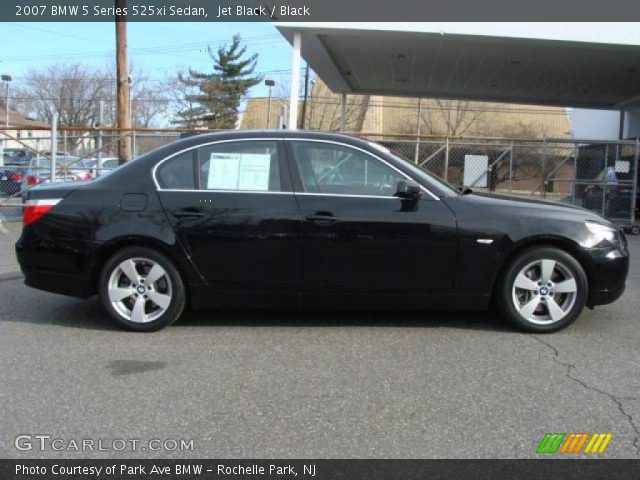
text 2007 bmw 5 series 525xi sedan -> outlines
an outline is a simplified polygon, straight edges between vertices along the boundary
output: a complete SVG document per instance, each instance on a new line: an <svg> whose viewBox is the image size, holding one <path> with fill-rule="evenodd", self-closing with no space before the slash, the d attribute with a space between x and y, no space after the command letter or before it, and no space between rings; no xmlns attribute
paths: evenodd
<svg viewBox="0 0 640 480"><path fill-rule="evenodd" d="M528 332L550 332L565 327L579 316L584 307L611 303L623 293L630 259L624 234L614 224L590 211L556 204L472 192L450 186L376 144L360 139L333 134L275 130L267 131L237 131L194 136L157 149L93 181L39 186L29 190L22 234L15 247L27 286L84 298L98 294L107 312L124 327L139 331L155 331L176 321L186 307L284 307L485 309L493 302L507 319Z"/></svg>

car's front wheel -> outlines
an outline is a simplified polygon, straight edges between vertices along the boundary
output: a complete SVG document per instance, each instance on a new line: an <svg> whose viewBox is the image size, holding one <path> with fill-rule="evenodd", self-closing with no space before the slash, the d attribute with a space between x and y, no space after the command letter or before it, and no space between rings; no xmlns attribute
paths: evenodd
<svg viewBox="0 0 640 480"><path fill-rule="evenodd" d="M586 302L588 285L586 274L578 261L565 251L551 247L538 247L525 250L510 262L499 280L496 298L497 304L504 316L523 331L543 333L560 330L575 321L582 311Z"/></svg>
<svg viewBox="0 0 640 480"><path fill-rule="evenodd" d="M104 306L114 320L127 329L144 332L155 331L174 323L183 312L186 302L185 288L181 276L171 260L161 253L145 247L127 247L114 254L106 263L100 275L99 288L99 295Z"/></svg>

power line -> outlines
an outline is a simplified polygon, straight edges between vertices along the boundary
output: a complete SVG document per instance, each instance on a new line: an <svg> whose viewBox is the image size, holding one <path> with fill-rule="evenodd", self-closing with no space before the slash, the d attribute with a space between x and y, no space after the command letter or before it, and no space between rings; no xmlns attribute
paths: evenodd
<svg viewBox="0 0 640 480"><path fill-rule="evenodd" d="M548 109L539 109L523 107L514 107L506 104L504 107L487 107L479 106L467 109L470 111L477 111L489 113L504 113L525 114L548 115L570 116L573 114L561 108L552 110ZM417 106L413 105L389 102L369 102L368 109L375 108L417 111ZM308 100L314 105L321 105L338 106L341 102L334 97L329 97L313 96ZM184 99L180 99L134 98L131 102L138 103L177 103L187 101ZM64 98L42 97L11 97L15 100L30 101L64 101ZM115 102L116 98L105 98L79 99L75 98L73 102L88 103L101 101L110 102ZM242 102L252 100L265 100L269 97L244 96L239 99ZM447 111L448 109L444 107L431 107L423 106L421 110L442 111ZM278 98L273 98L274 101L285 101L288 99ZM195 99L193 103L198 103Z"/></svg>
<svg viewBox="0 0 640 480"><path fill-rule="evenodd" d="M70 38L80 39L86 41L101 43L107 43L107 41L94 39L67 33L59 32L47 29L40 27L36 27L32 25L26 25L18 23L12 22L8 22L7 24L17 27L39 31L45 32L47 33Z"/></svg>
<svg viewBox="0 0 640 480"><path fill-rule="evenodd" d="M187 57L175 54L178 52L188 51L200 47L208 47L212 44L216 44L220 45L228 41L228 39L223 40L212 40L204 42L199 42L179 44L172 44L154 47L139 47L129 49L129 55L135 55L152 54L167 55L187 60L204 61L211 61L210 58L203 58ZM115 55L115 50L109 50L107 51L82 52L59 54L45 54L26 56L19 55L15 56L7 56L3 57L4 61L18 62L40 60L53 60L63 58L67 59L74 58L96 58ZM255 36L247 37L243 41L243 46L262 46L287 42L279 35L267 34ZM66 36L87 40L83 37L60 34Z"/></svg>
<svg viewBox="0 0 640 480"><path fill-rule="evenodd" d="M137 79L141 83L150 82L155 82L174 81L180 79L176 76L170 76L166 77L150 77ZM287 74L291 73L291 69L276 69L272 70L265 70L254 72L255 75L266 75ZM114 82L117 80L113 77L92 77L91 80L110 82ZM20 80L25 81L30 77L24 76L13 76L13 80ZM61 77L55 79L60 81L71 80L76 80L72 77ZM134 83L137 80L133 77ZM300 71L304 70L303 66Z"/></svg>

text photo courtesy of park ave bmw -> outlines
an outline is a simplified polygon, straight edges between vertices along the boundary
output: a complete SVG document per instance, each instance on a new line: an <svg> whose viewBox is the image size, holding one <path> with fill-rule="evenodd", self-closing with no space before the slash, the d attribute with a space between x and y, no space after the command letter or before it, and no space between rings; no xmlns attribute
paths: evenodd
<svg viewBox="0 0 640 480"><path fill-rule="evenodd" d="M414 478L489 479L585 478L636 479L640 466L640 173L640 4L629 0L497 1L365 0L9 0L0 7L0 479L232 478L389 480Z"/></svg>

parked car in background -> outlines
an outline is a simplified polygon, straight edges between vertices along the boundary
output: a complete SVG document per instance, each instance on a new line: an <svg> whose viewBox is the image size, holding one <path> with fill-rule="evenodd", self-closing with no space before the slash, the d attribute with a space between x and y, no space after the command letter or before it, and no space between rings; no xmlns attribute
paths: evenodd
<svg viewBox="0 0 640 480"><path fill-rule="evenodd" d="M1 150L2 156L0 163L0 197L10 197L19 193L25 172L33 156L32 151L26 148L7 148Z"/></svg>
<svg viewBox="0 0 640 480"><path fill-rule="evenodd" d="M102 159L102 168L100 172L98 172L98 158L91 158L87 159L87 163L90 169L91 176L96 178L99 174L103 174L111 171L119 166L119 159L116 157L107 157Z"/></svg>
<svg viewBox="0 0 640 480"><path fill-rule="evenodd" d="M92 178L89 165L86 160L80 157L68 155L57 157L56 162L57 166L55 180L57 182L88 180ZM31 159L27 168L24 172L21 183L21 190L26 191L28 188L38 184L50 182L51 176L51 159L44 157L36 157ZM26 200L26 193L22 193L23 200Z"/></svg>
<svg viewBox="0 0 640 480"><path fill-rule="evenodd" d="M29 164L30 160L35 156L33 152L26 148L6 148L2 150L2 162L0 162L0 167L4 166L15 165L25 166Z"/></svg>
<svg viewBox="0 0 640 480"><path fill-rule="evenodd" d="M636 235L640 232L640 227L632 221L638 216L638 209L640 205L640 189L634 189L632 172L616 172L612 165L601 170L593 179L594 184L589 184L582 187L582 207L595 211L609 218L620 222L627 227L630 232ZM634 205L634 194L635 196L635 211L631 211Z"/></svg>
<svg viewBox="0 0 640 480"><path fill-rule="evenodd" d="M374 143L343 135L311 132L270 130L266 131L237 131L198 135L162 147L90 182L40 185L28 191L22 234L15 247L27 286L83 298L98 294L106 311L123 327L138 331L155 331L176 321L187 307L284 307L485 309L493 302L513 324L529 332L551 332L565 327L577 319L585 305L591 307L613 302L623 293L630 259L624 232L605 218L587 210L548 202L477 193L451 186Z"/></svg>
<svg viewBox="0 0 640 480"><path fill-rule="evenodd" d="M10 197L15 195L20 192L23 178L28 166L20 164L5 164L4 166L0 166L0 197Z"/></svg>

